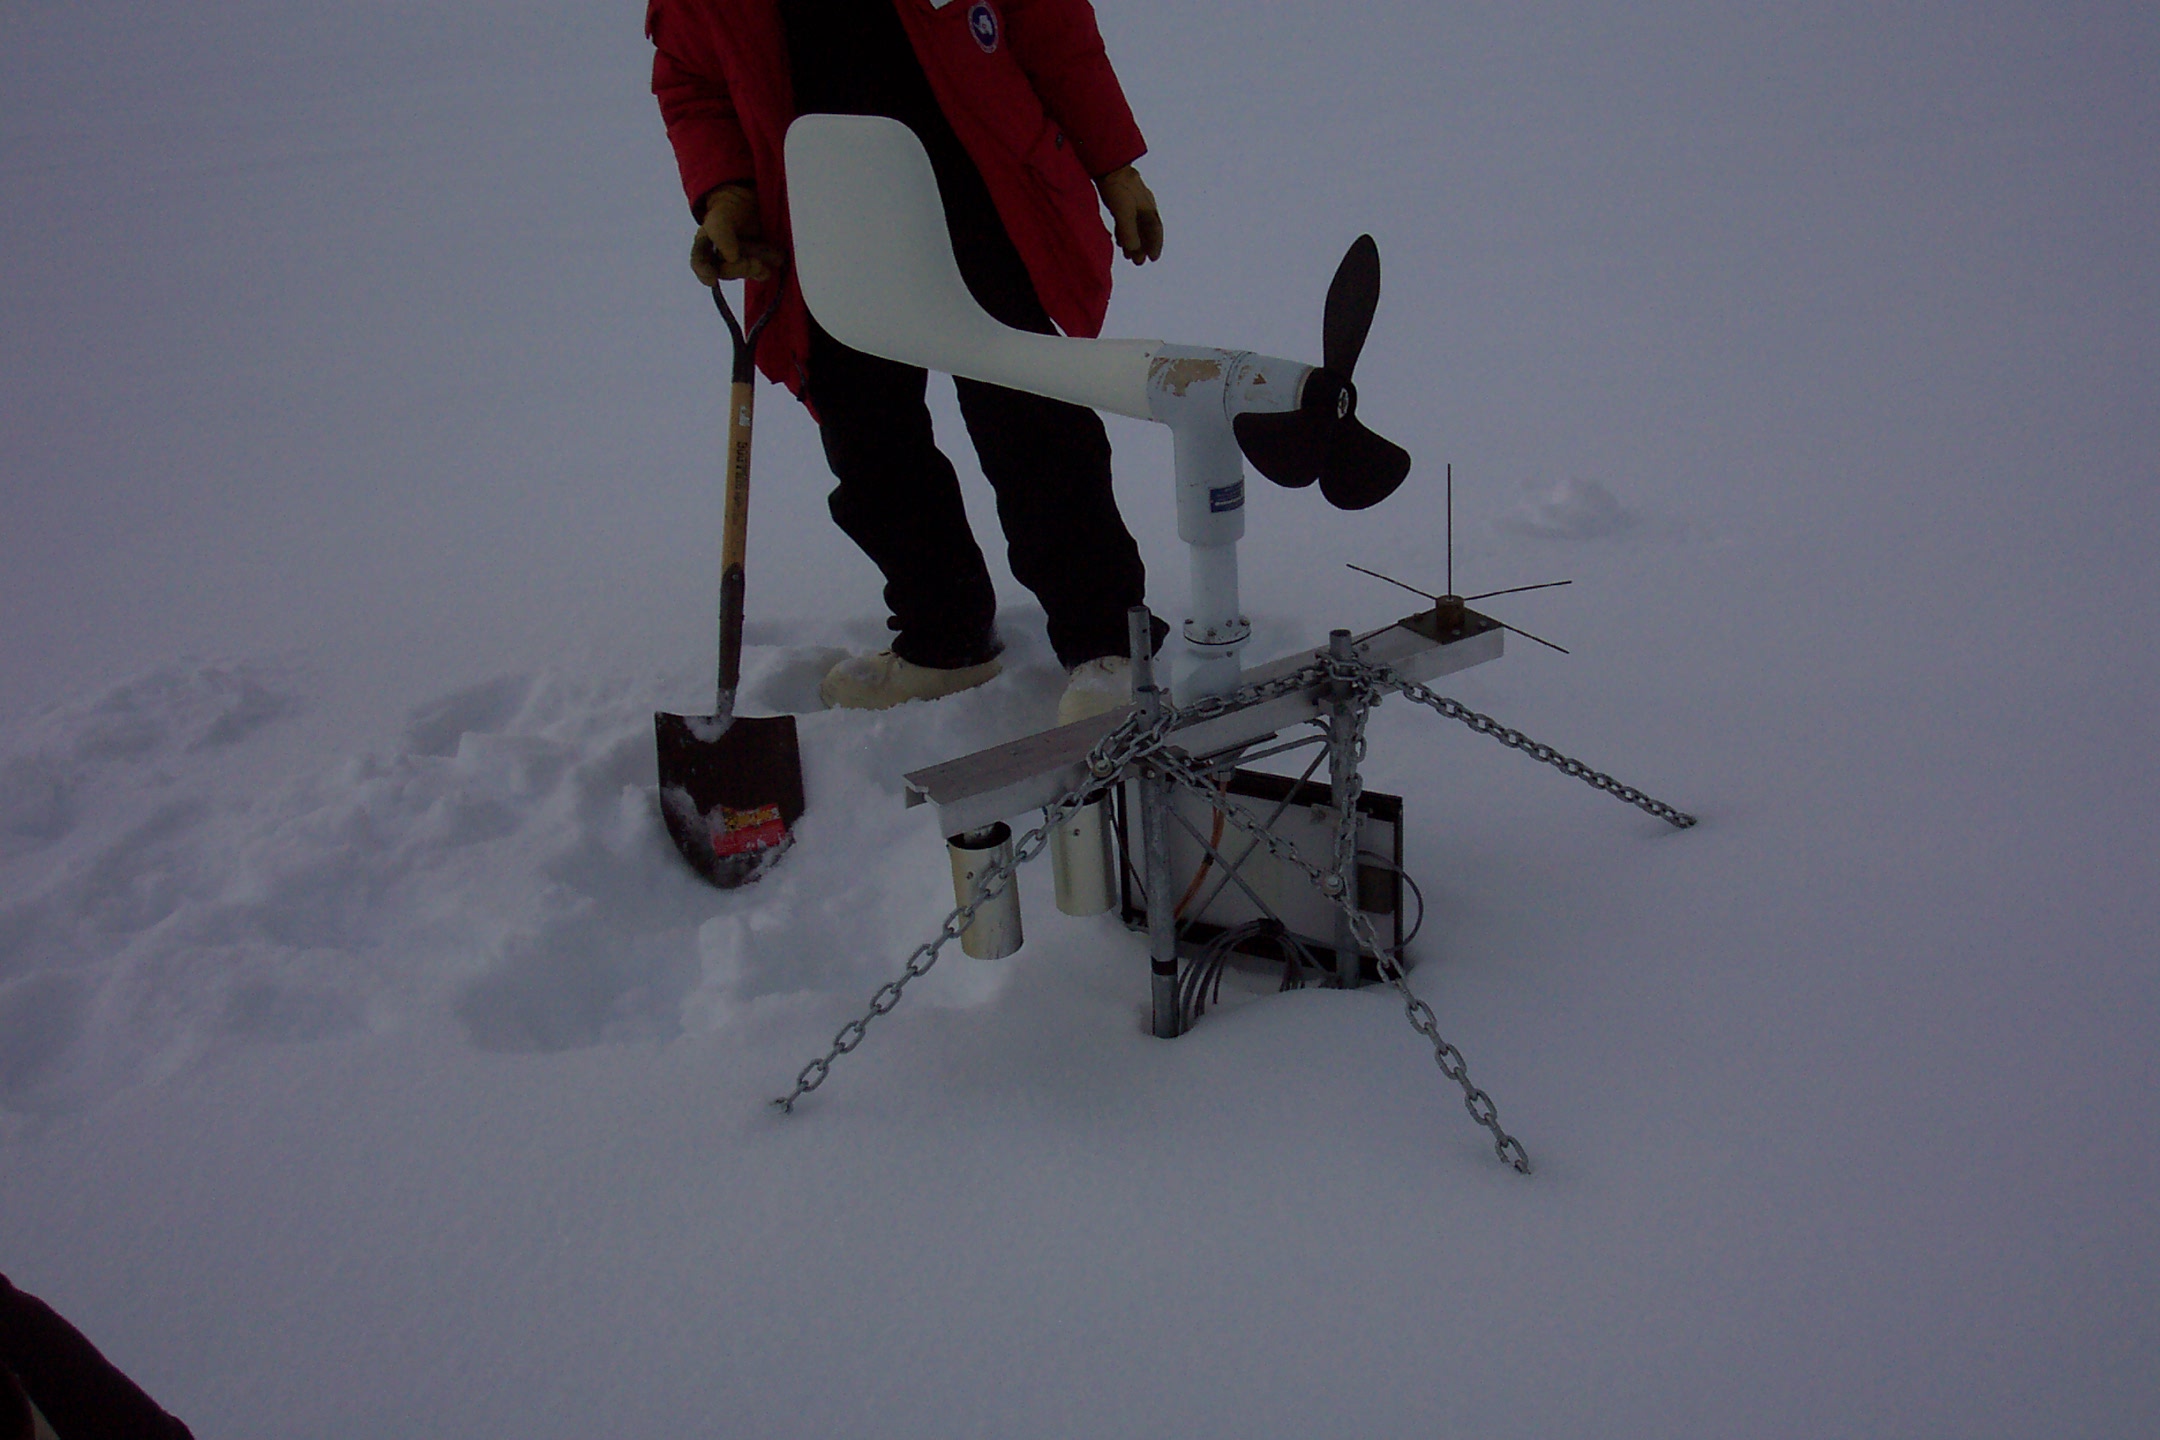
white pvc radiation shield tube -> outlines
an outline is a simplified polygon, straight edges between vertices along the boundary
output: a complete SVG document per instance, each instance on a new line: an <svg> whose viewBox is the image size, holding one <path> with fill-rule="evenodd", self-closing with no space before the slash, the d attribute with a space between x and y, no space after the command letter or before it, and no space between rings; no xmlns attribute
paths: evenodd
<svg viewBox="0 0 2160 1440"><path fill-rule="evenodd" d="M1059 826L1049 841L1057 907L1065 915L1083 917L1105 913L1114 902L1112 854L1106 800L1099 800L1078 809Z"/></svg>

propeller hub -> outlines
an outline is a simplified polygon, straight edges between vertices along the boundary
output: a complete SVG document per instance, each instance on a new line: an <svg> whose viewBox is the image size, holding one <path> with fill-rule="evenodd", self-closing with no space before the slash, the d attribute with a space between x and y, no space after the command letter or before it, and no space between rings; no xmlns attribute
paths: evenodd
<svg viewBox="0 0 2160 1440"><path fill-rule="evenodd" d="M1348 377L1323 365L1314 369L1306 380L1300 402L1300 410L1339 422L1348 420L1356 413L1356 388Z"/></svg>
<svg viewBox="0 0 2160 1440"><path fill-rule="evenodd" d="M1296 411L1281 413L1246 412L1232 416L1234 435L1246 458L1269 480L1293 489L1318 483L1324 498L1337 509L1363 509L1381 501L1401 484L1412 466L1406 451L1370 431L1356 416L1357 396L1351 377L1368 333L1379 293L1378 250L1369 236L1362 236L1350 248L1331 283L1323 316L1323 364L1306 373Z"/></svg>

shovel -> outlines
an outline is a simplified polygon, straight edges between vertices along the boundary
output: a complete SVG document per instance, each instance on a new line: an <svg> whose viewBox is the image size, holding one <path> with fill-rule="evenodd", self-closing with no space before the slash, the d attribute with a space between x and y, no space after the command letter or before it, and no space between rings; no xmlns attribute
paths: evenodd
<svg viewBox="0 0 2160 1440"><path fill-rule="evenodd" d="M754 384L753 359L757 339L779 304L781 286L746 335L716 283L711 293L734 341L720 599L717 696L713 715L654 714L661 809L673 842L693 869L717 886L731 889L759 878L791 844L805 805L795 717L742 718L734 713L740 674Z"/></svg>

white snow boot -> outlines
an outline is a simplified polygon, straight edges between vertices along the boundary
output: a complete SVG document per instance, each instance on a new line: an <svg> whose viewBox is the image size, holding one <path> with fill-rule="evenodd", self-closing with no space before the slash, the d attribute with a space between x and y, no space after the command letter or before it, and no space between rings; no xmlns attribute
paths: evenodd
<svg viewBox="0 0 2160 1440"><path fill-rule="evenodd" d="M1129 656L1109 655L1083 662L1072 669L1057 710L1058 725L1064 725L1120 707L1131 702L1131 668Z"/></svg>
<svg viewBox="0 0 2160 1440"><path fill-rule="evenodd" d="M947 669L918 665L886 650L873 654L852 656L836 664L819 684L819 696L829 708L880 710L916 700L932 700L982 685L1001 673L1001 662L995 658L976 665Z"/></svg>

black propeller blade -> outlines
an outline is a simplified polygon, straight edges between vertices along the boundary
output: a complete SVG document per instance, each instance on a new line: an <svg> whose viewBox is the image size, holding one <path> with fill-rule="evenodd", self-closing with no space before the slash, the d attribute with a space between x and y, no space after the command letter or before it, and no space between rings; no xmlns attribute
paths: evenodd
<svg viewBox="0 0 2160 1440"><path fill-rule="evenodd" d="M1349 378L1364 347L1378 303L1380 284L1380 265L1377 246L1370 235L1361 235L1346 252L1330 285L1323 314L1323 366Z"/></svg>
<svg viewBox="0 0 2160 1440"><path fill-rule="evenodd" d="M1356 390L1351 378L1370 329L1379 298L1379 259L1376 243L1366 234L1351 244L1330 285L1323 315L1323 365L1308 375L1297 411L1241 414L1233 418L1233 431L1245 456L1263 476L1286 487L1299 488L1319 482L1322 494L1337 509L1362 509L1378 503L1400 486L1412 465L1409 453L1372 432L1356 418Z"/></svg>
<svg viewBox="0 0 2160 1440"><path fill-rule="evenodd" d="M1337 509L1352 510L1366 509L1388 497L1402 484L1412 467L1412 458L1404 449L1353 420L1339 427L1331 443L1328 463L1319 476L1322 496Z"/></svg>

